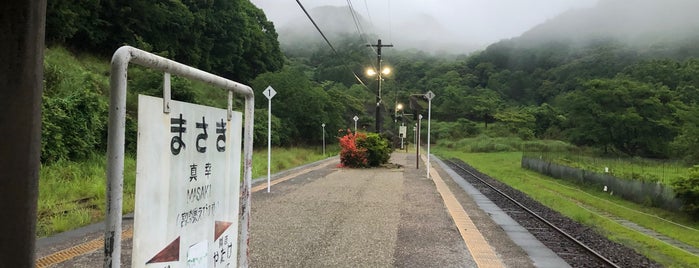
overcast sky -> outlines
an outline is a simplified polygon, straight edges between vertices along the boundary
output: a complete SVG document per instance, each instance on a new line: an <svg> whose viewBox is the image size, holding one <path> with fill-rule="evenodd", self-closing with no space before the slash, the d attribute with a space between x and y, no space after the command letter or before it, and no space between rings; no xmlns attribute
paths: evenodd
<svg viewBox="0 0 699 268"><path fill-rule="evenodd" d="M352 0L353 7L370 21L377 30L379 37L389 42L395 40L415 38L429 32L431 29L419 29L420 21L432 17L446 30L446 34L438 34L448 42L484 46L497 41L518 36L531 28L568 10L592 7L600 0ZM265 11L269 20L273 21L278 29L289 19L303 14L295 0L252 0L253 3ZM348 0L300 0L307 9L323 5L346 6ZM431 39L437 38L431 35Z"/></svg>

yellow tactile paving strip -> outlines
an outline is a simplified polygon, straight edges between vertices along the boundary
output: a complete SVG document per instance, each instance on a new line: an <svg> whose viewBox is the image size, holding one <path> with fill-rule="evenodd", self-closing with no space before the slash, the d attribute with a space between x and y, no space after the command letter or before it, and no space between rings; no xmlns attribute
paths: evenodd
<svg viewBox="0 0 699 268"><path fill-rule="evenodd" d="M320 164L314 167L306 169L303 169L299 171L283 177L278 179L276 179L270 182L270 186L283 182L303 174L323 168L331 164L335 163L335 161L329 161L329 163L324 164ZM254 187L252 187L251 192L253 193L258 191L267 189L267 183L262 183Z"/></svg>
<svg viewBox="0 0 699 268"><path fill-rule="evenodd" d="M84 254L92 252L98 249L103 248L104 244L104 238L99 238L75 246L70 248L59 251L47 256L40 258L36 261L36 267L39 268L49 267L53 265L58 264ZM131 238L133 234L133 230L130 228L123 231L122 234L122 239L126 239Z"/></svg>
<svg viewBox="0 0 699 268"><path fill-rule="evenodd" d="M430 176L434 182L438 191L442 197L446 206L466 245L478 267L488 268L493 267L505 267L500 259L489 245L456 198L435 169L431 167L430 172ZM423 162L427 162L426 157L421 155Z"/></svg>
<svg viewBox="0 0 699 268"><path fill-rule="evenodd" d="M36 262L36 268L45 268L72 259L76 257L93 251L103 247L104 245L104 238L99 238L75 246L67 249L62 250L38 259ZM307 169L302 170L275 180L270 182L271 186L309 172L320 169L334 163L334 161L329 161L329 163L320 165ZM133 229L128 229L122 232L122 239L127 239L132 237L133 233ZM256 192L267 188L267 184L263 183L252 188L250 192Z"/></svg>

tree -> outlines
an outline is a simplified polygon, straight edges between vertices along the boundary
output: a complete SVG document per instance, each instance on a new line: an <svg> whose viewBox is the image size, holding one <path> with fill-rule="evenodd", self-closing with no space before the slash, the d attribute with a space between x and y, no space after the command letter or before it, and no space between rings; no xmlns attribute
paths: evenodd
<svg viewBox="0 0 699 268"><path fill-rule="evenodd" d="M566 114L568 128L565 132L571 141L579 145L589 145L603 147L607 153L611 149L627 154L651 157L667 157L669 153L667 149L669 142L674 139L678 129L678 120L676 113L680 104L670 90L662 85L658 87L648 84L631 80L624 77L618 77L614 79L597 79L589 81L583 84L584 89L572 92L563 97L561 105Z"/></svg>
<svg viewBox="0 0 699 268"><path fill-rule="evenodd" d="M279 93L272 99L273 105L272 114L280 119L282 130L274 130L283 132L280 144L285 145L319 144L321 140L320 131L320 124L326 123L326 129L338 129L346 126L345 122L346 112L349 108L356 109L357 101L351 97L341 93L342 85L326 84L328 90L313 82L303 73L299 70L291 67L285 67L281 71L263 74L254 79L251 84L255 91L256 108L266 109L268 100L261 92L270 85Z"/></svg>
<svg viewBox="0 0 699 268"><path fill-rule="evenodd" d="M76 1L57 0L47 3L47 44L62 44L78 50L107 56L112 54L119 46L130 45L238 81L247 82L260 73L279 70L283 64L283 58L273 24L267 20L263 12L247 0L209 1L177 0L102 0L82 0Z"/></svg>
<svg viewBox="0 0 699 268"><path fill-rule="evenodd" d="M483 122L486 129L489 123L495 122L495 113L499 110L503 103L502 99L498 93L487 88L477 88L470 92L465 99L465 103L468 108L467 114L471 116L467 116L474 120L479 120Z"/></svg>

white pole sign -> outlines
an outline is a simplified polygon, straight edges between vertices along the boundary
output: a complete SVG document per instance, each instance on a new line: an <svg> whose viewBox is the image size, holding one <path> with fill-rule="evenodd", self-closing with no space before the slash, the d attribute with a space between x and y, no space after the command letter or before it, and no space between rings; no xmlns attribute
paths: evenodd
<svg viewBox="0 0 699 268"><path fill-rule="evenodd" d="M359 120L358 116L355 115L353 118L354 122L354 131L356 135L357 129L357 121Z"/></svg>
<svg viewBox="0 0 699 268"><path fill-rule="evenodd" d="M402 124L399 128L399 134L401 141L401 149L403 149L404 145L404 138L406 137L407 133L407 127L403 125Z"/></svg>
<svg viewBox="0 0 699 268"><path fill-rule="evenodd" d="M277 92L270 86L268 86L263 92L263 93L268 99L268 163L267 167L268 175L267 186L267 190L268 194L270 192L271 172L271 119L272 115L271 110L272 106L271 105L271 99L275 96Z"/></svg>
<svg viewBox="0 0 699 268"><path fill-rule="evenodd" d="M326 127L325 123L322 123L322 129L323 133L322 134L323 139L322 137L323 144L323 156L325 156L325 125Z"/></svg>
<svg viewBox="0 0 699 268"><path fill-rule="evenodd" d="M430 130L431 118L431 101L435 96L435 95L432 91L428 91L425 95L425 96L428 100L428 127L427 148L427 177L430 178L430 166L431 168L430 159L430 136L431 128Z"/></svg>
<svg viewBox="0 0 699 268"><path fill-rule="evenodd" d="M237 243L240 188L241 142L242 134L242 114L235 111L229 121L227 110L175 101L170 101L170 113L163 113L163 99L139 95L136 197L132 260L132 267L235 267L238 263L237 257L238 247Z"/></svg>

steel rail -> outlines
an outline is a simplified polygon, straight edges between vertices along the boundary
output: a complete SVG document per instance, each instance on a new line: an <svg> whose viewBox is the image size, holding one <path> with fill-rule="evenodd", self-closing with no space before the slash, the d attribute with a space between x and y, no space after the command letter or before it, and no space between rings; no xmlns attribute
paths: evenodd
<svg viewBox="0 0 699 268"><path fill-rule="evenodd" d="M451 163L452 165L457 167L475 178L504 197L506 198L533 216L541 221L584 249L604 262L609 265L616 268L622 267L613 262L583 243L572 236L565 231L559 228L541 216L505 193L501 191L481 178L477 175L470 171L453 161L447 160L445 162Z"/></svg>

